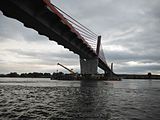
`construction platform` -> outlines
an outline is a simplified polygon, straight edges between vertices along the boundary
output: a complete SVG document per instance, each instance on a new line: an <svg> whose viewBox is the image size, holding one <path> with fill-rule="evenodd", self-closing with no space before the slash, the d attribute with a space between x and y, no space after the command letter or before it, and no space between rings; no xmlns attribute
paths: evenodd
<svg viewBox="0 0 160 120"><path fill-rule="evenodd" d="M104 74L98 74L94 75L86 74L85 75L79 74L68 74L59 73L52 75L51 80L76 80L74 81L79 80L90 80L105 81L119 81L122 79L120 77L116 76L108 76Z"/></svg>

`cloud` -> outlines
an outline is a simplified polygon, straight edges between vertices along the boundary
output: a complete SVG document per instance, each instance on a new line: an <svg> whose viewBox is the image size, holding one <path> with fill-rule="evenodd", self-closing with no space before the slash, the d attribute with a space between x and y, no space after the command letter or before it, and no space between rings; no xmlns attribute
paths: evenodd
<svg viewBox="0 0 160 120"><path fill-rule="evenodd" d="M160 49L160 33L160 6L159 8L160 2L159 0L133 0L135 1L127 0L94 0L96 1L88 0L83 1L81 0L74 0L64 1L66 0L57 1L51 0L53 4L54 4L69 14L81 23L88 27L93 31L102 36L102 44L107 62L109 64L112 62L116 64L114 70L119 73L119 72L128 73L145 73L150 71L160 75L160 57L159 53ZM63 47L58 45L54 42L49 41L47 37L39 35L36 31L25 27L19 21L3 16L1 12L0 15L0 72L13 71L13 70L22 71L25 69L20 64L26 65L26 71L34 71L37 66L39 71L52 71L55 66L57 70L56 63L59 62L66 65L72 67L77 70L79 70L79 57Z"/></svg>
<svg viewBox="0 0 160 120"><path fill-rule="evenodd" d="M44 72L54 72L58 69L65 72L68 72L63 69L57 66L58 61L59 62L71 68L74 68L74 70L78 71L79 66L77 65L78 63L78 56L68 51L70 50L65 49L61 46L58 47L60 48L55 49L54 43L53 46L47 43L52 42L47 40L44 42L30 42L11 40L10 42L9 40L6 42L4 42L0 44L1 51L0 58L0 71L3 72L8 72L12 71L25 72L35 71L39 72L43 71ZM12 46L8 46L7 44L11 45L12 43Z"/></svg>

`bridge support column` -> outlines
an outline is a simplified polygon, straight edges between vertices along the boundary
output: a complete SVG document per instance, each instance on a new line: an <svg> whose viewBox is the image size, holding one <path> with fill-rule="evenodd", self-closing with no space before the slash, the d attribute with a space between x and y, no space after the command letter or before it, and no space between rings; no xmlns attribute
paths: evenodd
<svg viewBox="0 0 160 120"><path fill-rule="evenodd" d="M81 74L97 74L98 66L98 59L97 58L87 59L80 58L80 62Z"/></svg>
<svg viewBox="0 0 160 120"><path fill-rule="evenodd" d="M99 72L97 72L98 68L98 59L100 48L101 40L101 36L98 36L97 43L96 54L97 52L97 57L92 58L88 59L82 58L80 56L80 62L81 74L93 74L91 75L96 74Z"/></svg>

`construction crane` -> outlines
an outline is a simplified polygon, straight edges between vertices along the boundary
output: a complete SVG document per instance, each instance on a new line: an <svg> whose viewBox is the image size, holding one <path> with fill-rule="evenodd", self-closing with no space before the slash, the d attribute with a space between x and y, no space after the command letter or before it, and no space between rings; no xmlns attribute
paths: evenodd
<svg viewBox="0 0 160 120"><path fill-rule="evenodd" d="M67 70L72 74L74 74L76 73L72 71L74 70L68 68L63 65L59 63L56 64L59 65Z"/></svg>

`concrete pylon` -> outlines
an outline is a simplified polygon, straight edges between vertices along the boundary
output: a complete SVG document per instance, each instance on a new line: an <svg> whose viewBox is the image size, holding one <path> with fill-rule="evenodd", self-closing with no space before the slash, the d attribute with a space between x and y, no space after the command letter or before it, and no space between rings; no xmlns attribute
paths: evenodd
<svg viewBox="0 0 160 120"><path fill-rule="evenodd" d="M80 58L80 64L81 70L81 74L97 74L98 65L98 61L97 56L96 58L88 59Z"/></svg>
<svg viewBox="0 0 160 120"><path fill-rule="evenodd" d="M113 63L111 63L111 70L113 73Z"/></svg>
<svg viewBox="0 0 160 120"><path fill-rule="evenodd" d="M97 72L98 68L98 60L100 48L101 40L101 36L98 36L97 45L96 51L97 55L96 57L88 59L84 58L81 58L80 56L80 62L81 74L92 74L93 75L99 73Z"/></svg>

